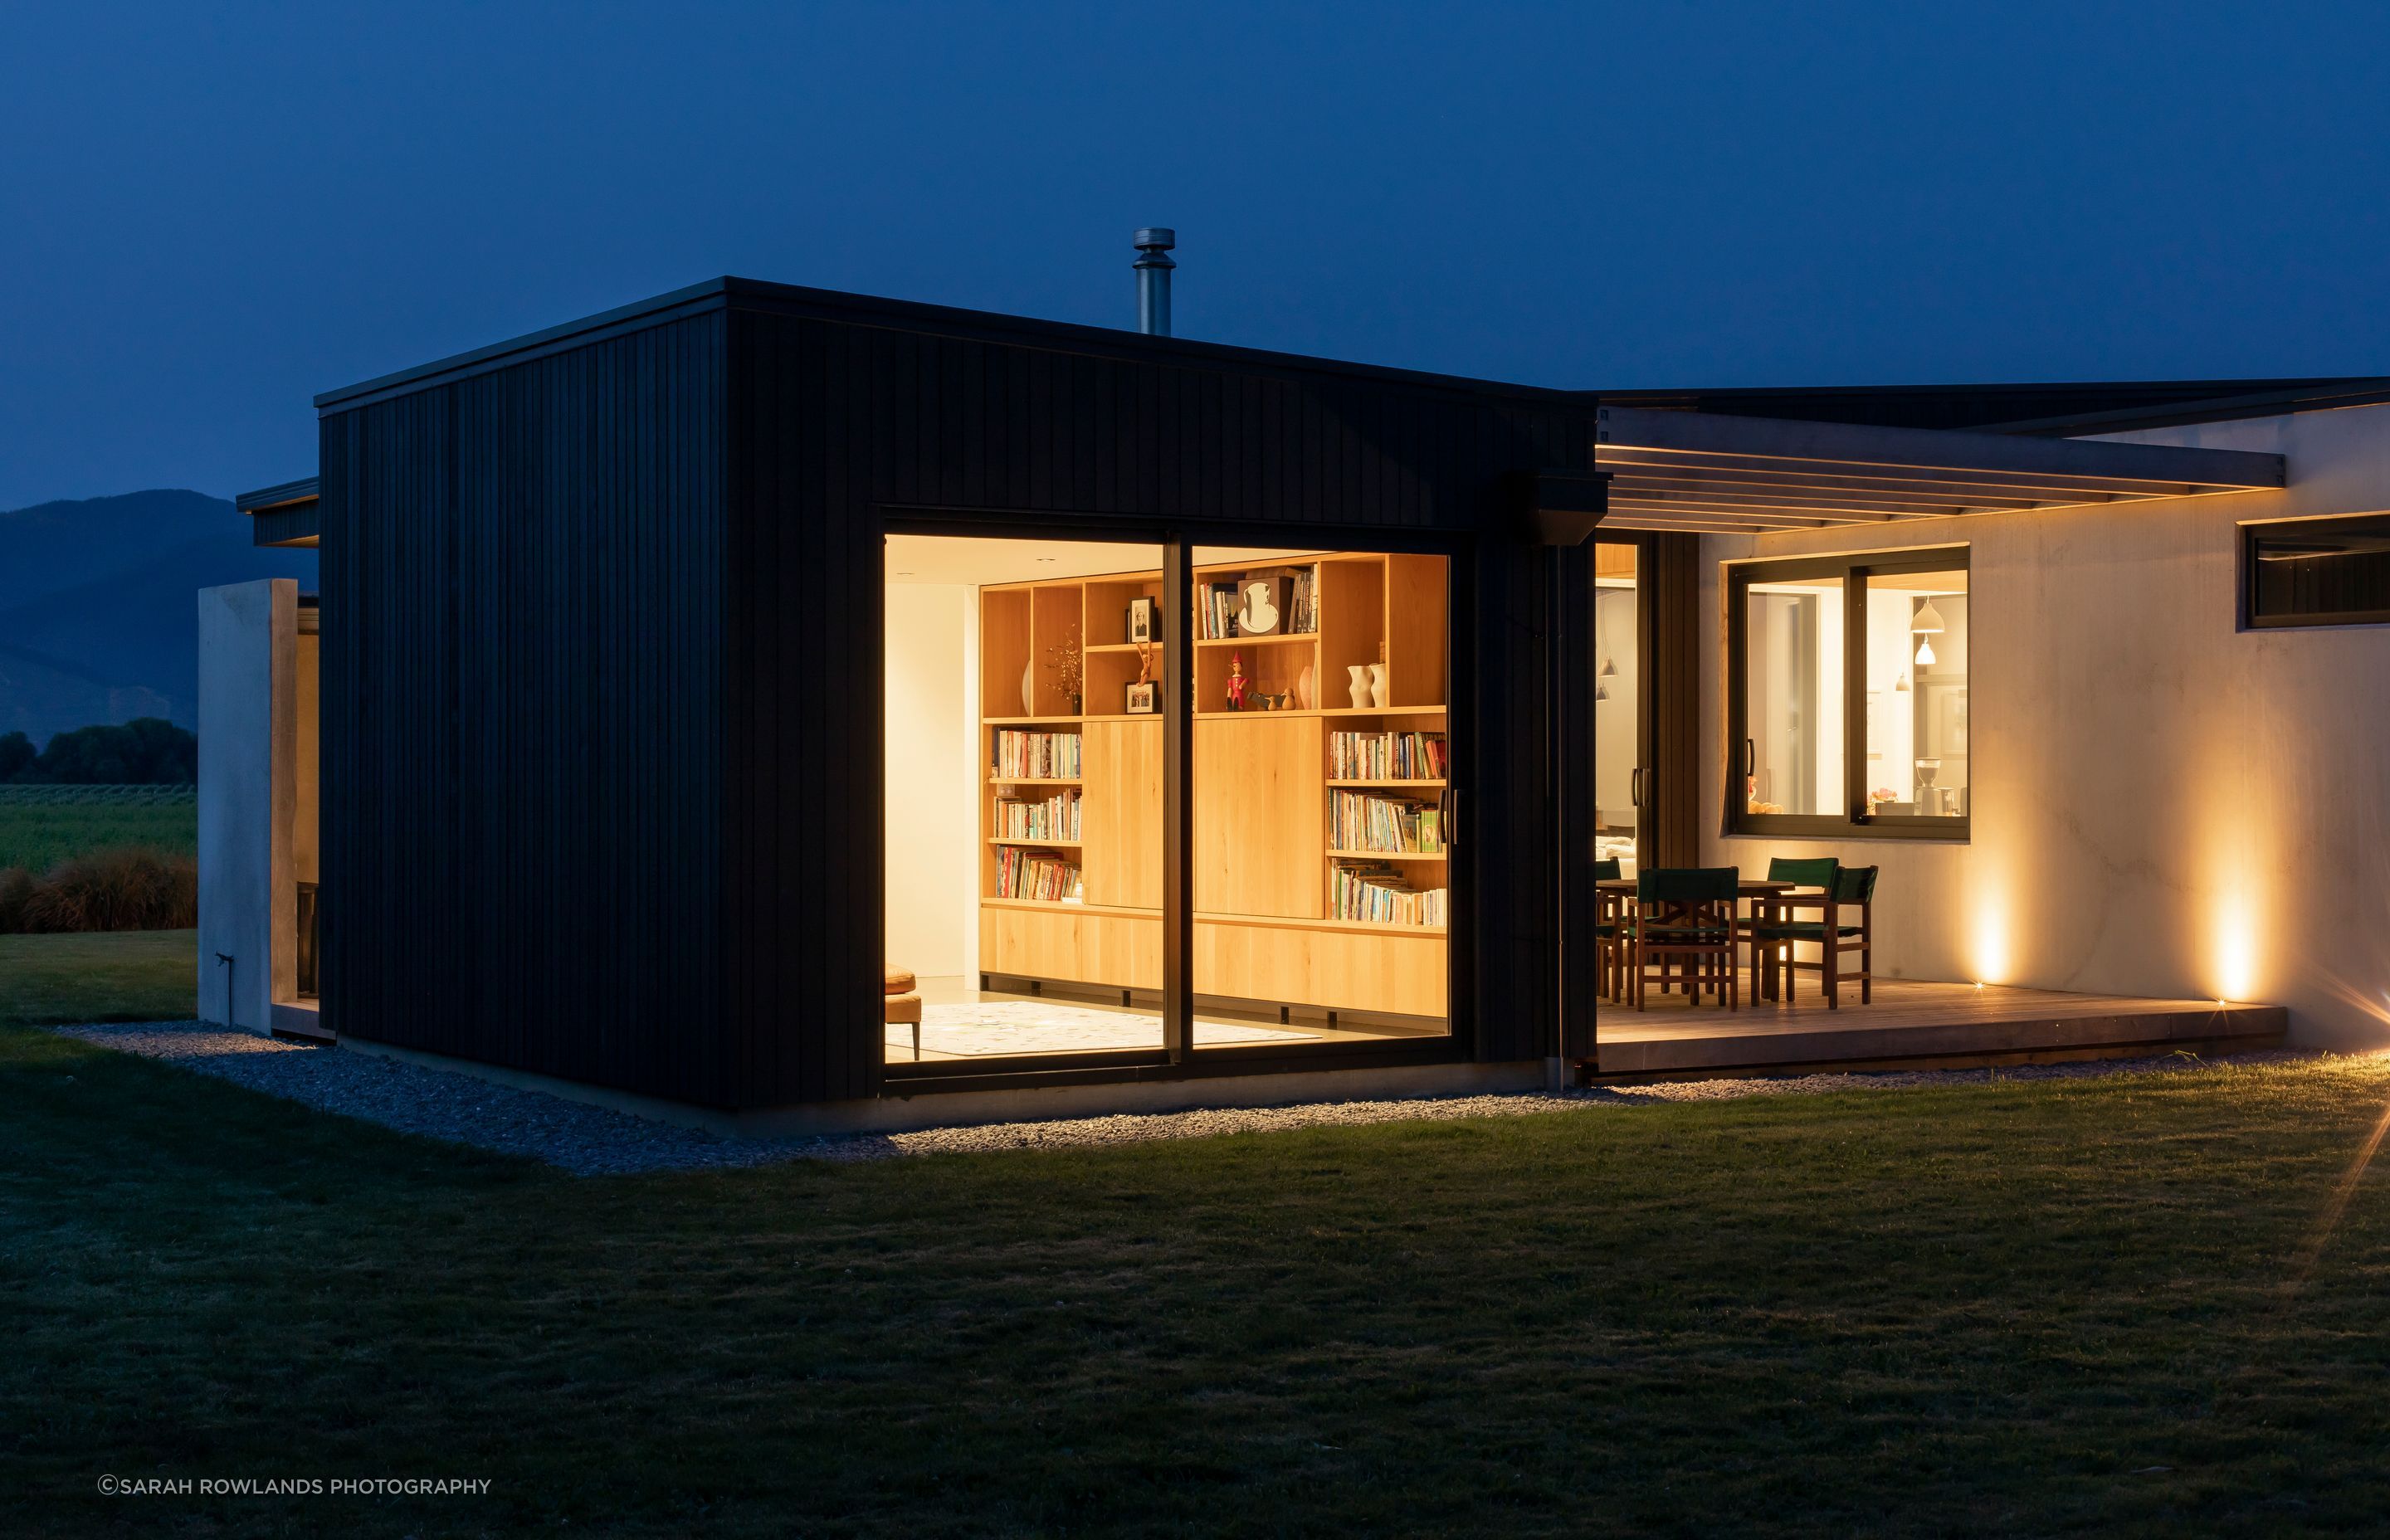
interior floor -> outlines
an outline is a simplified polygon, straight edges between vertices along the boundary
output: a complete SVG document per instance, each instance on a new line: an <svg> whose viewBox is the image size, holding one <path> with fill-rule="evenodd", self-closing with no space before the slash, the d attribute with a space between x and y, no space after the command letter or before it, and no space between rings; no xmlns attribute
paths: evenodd
<svg viewBox="0 0 2390 1540"><path fill-rule="evenodd" d="M1161 1015L1154 1007L1106 999L1091 992L1048 993L977 989L974 977L959 976L919 978L916 987L923 1005L919 1061L1154 1048L1162 1043ZM1237 1010L1200 1005L1194 1017L1197 1046L1313 1043L1444 1035L1441 1022L1412 1027L1388 1023L1330 1025L1320 1016L1265 1009ZM915 1062L913 1026L893 1022L885 1028L886 1056L889 1063Z"/></svg>

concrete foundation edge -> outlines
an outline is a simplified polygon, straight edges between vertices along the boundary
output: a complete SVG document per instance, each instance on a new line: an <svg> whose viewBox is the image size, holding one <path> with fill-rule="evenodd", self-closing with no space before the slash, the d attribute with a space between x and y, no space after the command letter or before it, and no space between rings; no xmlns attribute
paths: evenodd
<svg viewBox="0 0 2390 1540"><path fill-rule="evenodd" d="M777 1138L915 1131L933 1128L1218 1108L1544 1091L1551 1079L1548 1061L1406 1066L957 1092L736 1111L702 1108L432 1053L342 1037L340 1049L379 1056L734 1137Z"/></svg>

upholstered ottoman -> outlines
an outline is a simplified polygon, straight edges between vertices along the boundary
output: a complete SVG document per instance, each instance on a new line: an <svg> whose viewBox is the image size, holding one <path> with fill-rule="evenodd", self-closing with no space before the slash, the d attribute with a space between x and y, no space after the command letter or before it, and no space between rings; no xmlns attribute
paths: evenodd
<svg viewBox="0 0 2390 1540"><path fill-rule="evenodd" d="M883 1020L887 1024L910 1024L912 1031L913 1058L919 1061L921 1050L920 1030L922 1019L922 1003L919 994L915 993L916 978L910 971L887 967L884 970L884 998Z"/></svg>

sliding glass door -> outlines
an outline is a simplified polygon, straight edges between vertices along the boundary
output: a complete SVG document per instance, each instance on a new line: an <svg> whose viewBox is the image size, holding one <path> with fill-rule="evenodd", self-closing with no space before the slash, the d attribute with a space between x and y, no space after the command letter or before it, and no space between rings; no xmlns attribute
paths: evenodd
<svg viewBox="0 0 2390 1540"><path fill-rule="evenodd" d="M909 532L888 535L885 599L885 1069L901 1076L1160 1063L1208 1053L1266 1057L1448 1035L1454 818L1449 558L1378 550L1187 546L1187 594L1174 598L1169 546ZM1170 828L1184 806L1183 874L1173 867ZM1191 996L1184 1019L1173 1013L1174 976Z"/></svg>

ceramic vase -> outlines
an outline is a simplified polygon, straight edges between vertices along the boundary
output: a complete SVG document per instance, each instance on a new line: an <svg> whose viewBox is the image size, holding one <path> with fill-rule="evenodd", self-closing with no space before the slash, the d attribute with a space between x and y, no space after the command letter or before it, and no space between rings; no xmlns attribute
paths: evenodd
<svg viewBox="0 0 2390 1540"><path fill-rule="evenodd" d="M1315 706L1314 687L1314 668L1307 663L1299 675L1295 690L1295 701L1299 708L1307 711Z"/></svg>
<svg viewBox="0 0 2390 1540"><path fill-rule="evenodd" d="M1035 715L1034 697L1034 661L1025 664L1022 679L1021 692L1023 715Z"/></svg>
<svg viewBox="0 0 2390 1540"><path fill-rule="evenodd" d="M1368 666L1356 664L1349 666L1348 670L1351 702L1355 708L1366 709L1370 705L1369 693L1370 681Z"/></svg>
<svg viewBox="0 0 2390 1540"><path fill-rule="evenodd" d="M1382 710L1390 705L1388 685L1388 665L1381 663L1369 664L1371 701L1375 708Z"/></svg>

